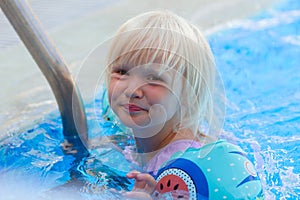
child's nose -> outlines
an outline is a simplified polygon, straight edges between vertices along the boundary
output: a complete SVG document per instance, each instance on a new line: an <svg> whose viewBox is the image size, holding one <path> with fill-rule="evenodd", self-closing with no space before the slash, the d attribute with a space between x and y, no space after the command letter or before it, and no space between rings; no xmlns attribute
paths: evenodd
<svg viewBox="0 0 300 200"><path fill-rule="evenodd" d="M143 93L141 88L137 88L134 90L126 90L125 93L128 98L139 98L139 99L143 97Z"/></svg>
<svg viewBox="0 0 300 200"><path fill-rule="evenodd" d="M142 98L143 96L143 85L142 81L136 80L130 80L128 84L126 89L125 90L125 95L129 98Z"/></svg>

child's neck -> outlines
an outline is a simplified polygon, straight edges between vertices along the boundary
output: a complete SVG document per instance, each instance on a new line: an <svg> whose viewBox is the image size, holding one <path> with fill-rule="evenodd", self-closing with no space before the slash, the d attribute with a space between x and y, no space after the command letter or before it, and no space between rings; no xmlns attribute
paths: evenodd
<svg viewBox="0 0 300 200"><path fill-rule="evenodd" d="M168 130L163 129L161 132L151 137L147 138L135 138L136 142L137 148L138 153L142 153L145 157L145 161L148 161L157 153L163 148L174 141L188 139L193 140L194 138L195 140L194 135L191 130L181 130L180 132L176 132L172 129Z"/></svg>

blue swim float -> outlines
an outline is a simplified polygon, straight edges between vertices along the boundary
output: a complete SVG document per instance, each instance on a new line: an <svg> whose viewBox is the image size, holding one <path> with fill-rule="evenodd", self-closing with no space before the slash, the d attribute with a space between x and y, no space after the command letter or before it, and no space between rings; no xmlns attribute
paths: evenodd
<svg viewBox="0 0 300 200"><path fill-rule="evenodd" d="M264 197L261 182L252 163L249 160L244 152L237 146L227 142L226 140L220 140L216 142L208 144L200 148L189 148L184 152L175 153L160 169L155 177L158 183L154 196L159 196L165 193L171 193L174 199L196 199L200 200L211 199L264 199ZM181 192L177 191L181 188Z"/></svg>

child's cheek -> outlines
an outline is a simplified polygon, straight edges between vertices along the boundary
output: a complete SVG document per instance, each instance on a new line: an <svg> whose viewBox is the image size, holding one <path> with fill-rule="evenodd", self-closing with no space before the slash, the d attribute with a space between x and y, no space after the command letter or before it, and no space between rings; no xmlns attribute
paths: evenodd
<svg viewBox="0 0 300 200"><path fill-rule="evenodd" d="M108 92L107 90L108 94L108 99L110 103L111 104L114 99L115 101L115 97L113 97L113 95L116 96L117 90L113 81L112 80L108 86Z"/></svg>

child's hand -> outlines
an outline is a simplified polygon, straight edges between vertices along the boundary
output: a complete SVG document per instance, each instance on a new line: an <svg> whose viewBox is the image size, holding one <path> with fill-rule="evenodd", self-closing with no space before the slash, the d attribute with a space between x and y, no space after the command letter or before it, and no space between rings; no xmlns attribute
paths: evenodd
<svg viewBox="0 0 300 200"><path fill-rule="evenodd" d="M135 182L133 190L130 192L125 193L124 196L131 199L135 199L148 200L152 199L151 196L151 195L154 191L157 183L154 178L150 175L146 173L141 173L137 171L131 171L133 172L129 172L126 176L130 179L135 179Z"/></svg>

